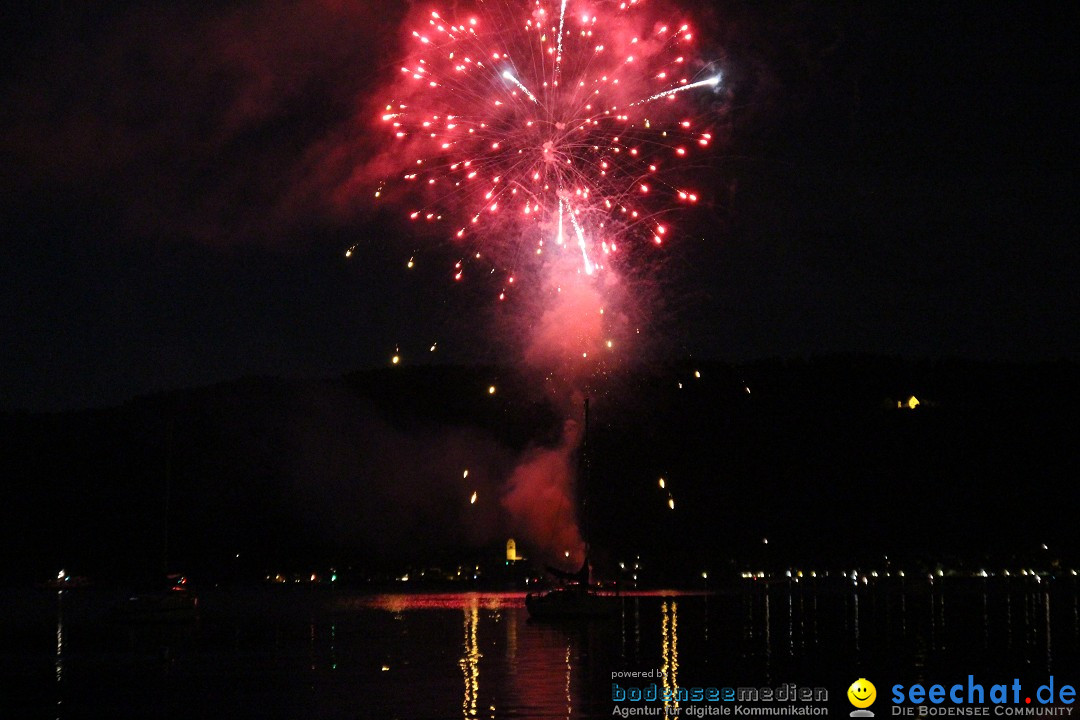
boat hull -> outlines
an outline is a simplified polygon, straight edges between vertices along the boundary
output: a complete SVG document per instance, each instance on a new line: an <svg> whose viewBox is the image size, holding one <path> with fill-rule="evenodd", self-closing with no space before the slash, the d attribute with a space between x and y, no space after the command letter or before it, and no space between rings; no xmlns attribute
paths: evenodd
<svg viewBox="0 0 1080 720"><path fill-rule="evenodd" d="M543 621L576 620L597 620L607 618L617 613L619 607L617 596L601 594L586 589L557 589L544 593L530 594L526 596L526 606L531 619Z"/></svg>

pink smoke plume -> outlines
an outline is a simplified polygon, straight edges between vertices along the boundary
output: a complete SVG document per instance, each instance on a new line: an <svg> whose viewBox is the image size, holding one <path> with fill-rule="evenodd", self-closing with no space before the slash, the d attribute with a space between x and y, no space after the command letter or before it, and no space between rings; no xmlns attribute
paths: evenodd
<svg viewBox="0 0 1080 720"><path fill-rule="evenodd" d="M533 448L525 453L508 480L502 499L502 505L510 515L513 531L521 536L529 546L539 552L542 559L578 568L584 560L585 546L579 529L575 489L576 471L575 464L576 452L583 436L583 425L577 419L568 419L564 424L559 444L552 448Z"/></svg>
<svg viewBox="0 0 1080 720"><path fill-rule="evenodd" d="M521 456L505 485L501 504L509 515L508 524L531 552L549 563L572 571L580 567L585 557L585 538L581 537L579 504L582 480L578 472L581 446L585 430L583 412L587 385L619 363L622 353L631 346L630 322L625 311L624 283L619 273L586 276L572 256L549 259L528 302L522 301L516 311L503 316L508 337L515 336L520 355L520 366L533 377L535 384L565 419L557 445L531 448Z"/></svg>

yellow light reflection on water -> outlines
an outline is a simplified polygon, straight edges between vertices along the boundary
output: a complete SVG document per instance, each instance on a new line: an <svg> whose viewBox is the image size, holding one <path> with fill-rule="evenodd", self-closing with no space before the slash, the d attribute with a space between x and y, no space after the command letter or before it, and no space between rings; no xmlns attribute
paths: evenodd
<svg viewBox="0 0 1080 720"><path fill-rule="evenodd" d="M664 674L663 685L665 698L677 698L678 686L678 671L679 667L678 656L678 605L676 601L665 602L661 606L662 614L661 624L662 638L662 656L663 664L661 668ZM679 715L679 703L677 699L664 700L665 714L670 717Z"/></svg>
<svg viewBox="0 0 1080 720"><path fill-rule="evenodd" d="M566 671L565 693L567 720L573 716L573 704L571 690L572 667L571 658L571 646L568 644L565 655Z"/></svg>
<svg viewBox="0 0 1080 720"><path fill-rule="evenodd" d="M464 683L464 694L462 708L463 718L477 718L477 710L479 686L479 661L482 656L479 650L478 637L478 627L479 611L477 599L473 596L463 609L464 615L463 625L464 629L463 655L459 660L459 666L462 670Z"/></svg>
<svg viewBox="0 0 1080 720"><path fill-rule="evenodd" d="M57 591L57 614L56 637L55 668L56 681L58 685L58 691L63 682L64 676L64 633L63 610L63 590ZM60 705L63 701L58 697L57 704Z"/></svg>

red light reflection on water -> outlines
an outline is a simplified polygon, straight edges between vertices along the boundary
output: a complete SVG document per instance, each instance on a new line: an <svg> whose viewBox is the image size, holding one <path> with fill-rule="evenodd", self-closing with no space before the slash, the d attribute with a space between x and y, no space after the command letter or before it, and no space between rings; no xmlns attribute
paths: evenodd
<svg viewBox="0 0 1080 720"><path fill-rule="evenodd" d="M474 602L480 607L487 610L497 610L524 607L525 592L496 592L494 593L448 593L382 594L363 597L350 598L344 602L352 607L373 608L397 613L412 610L460 610L463 606Z"/></svg>
<svg viewBox="0 0 1080 720"><path fill-rule="evenodd" d="M488 610L503 610L524 607L525 592L467 592L463 593L389 593L366 596L351 597L340 601L341 605L356 608L377 609L395 613L413 610L459 610L466 604L477 603L479 607ZM622 597L661 597L666 598L695 596L709 594L701 591L649 590L637 590L619 593ZM606 590L603 594L616 594Z"/></svg>

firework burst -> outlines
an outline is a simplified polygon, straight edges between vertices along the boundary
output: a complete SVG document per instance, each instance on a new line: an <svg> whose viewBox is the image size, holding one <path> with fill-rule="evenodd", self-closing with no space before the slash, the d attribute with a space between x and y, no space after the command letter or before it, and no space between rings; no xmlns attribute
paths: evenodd
<svg viewBox="0 0 1080 720"><path fill-rule="evenodd" d="M659 17L663 12L643 0L619 2L510 0L478 3L475 12L428 10L408 31L414 51L402 65L379 121L394 144L391 150L399 174L386 177L375 194L384 200L396 187L412 222L430 224L461 249L451 275L461 281L472 268L498 278L500 300L506 299L518 275L554 254L577 275L592 277L615 268L637 247L660 248L671 235L664 216L681 206L698 202L699 191L681 181L691 155L708 147L713 139L708 126L685 100L719 86L719 72L696 58L692 26L680 17Z"/></svg>

